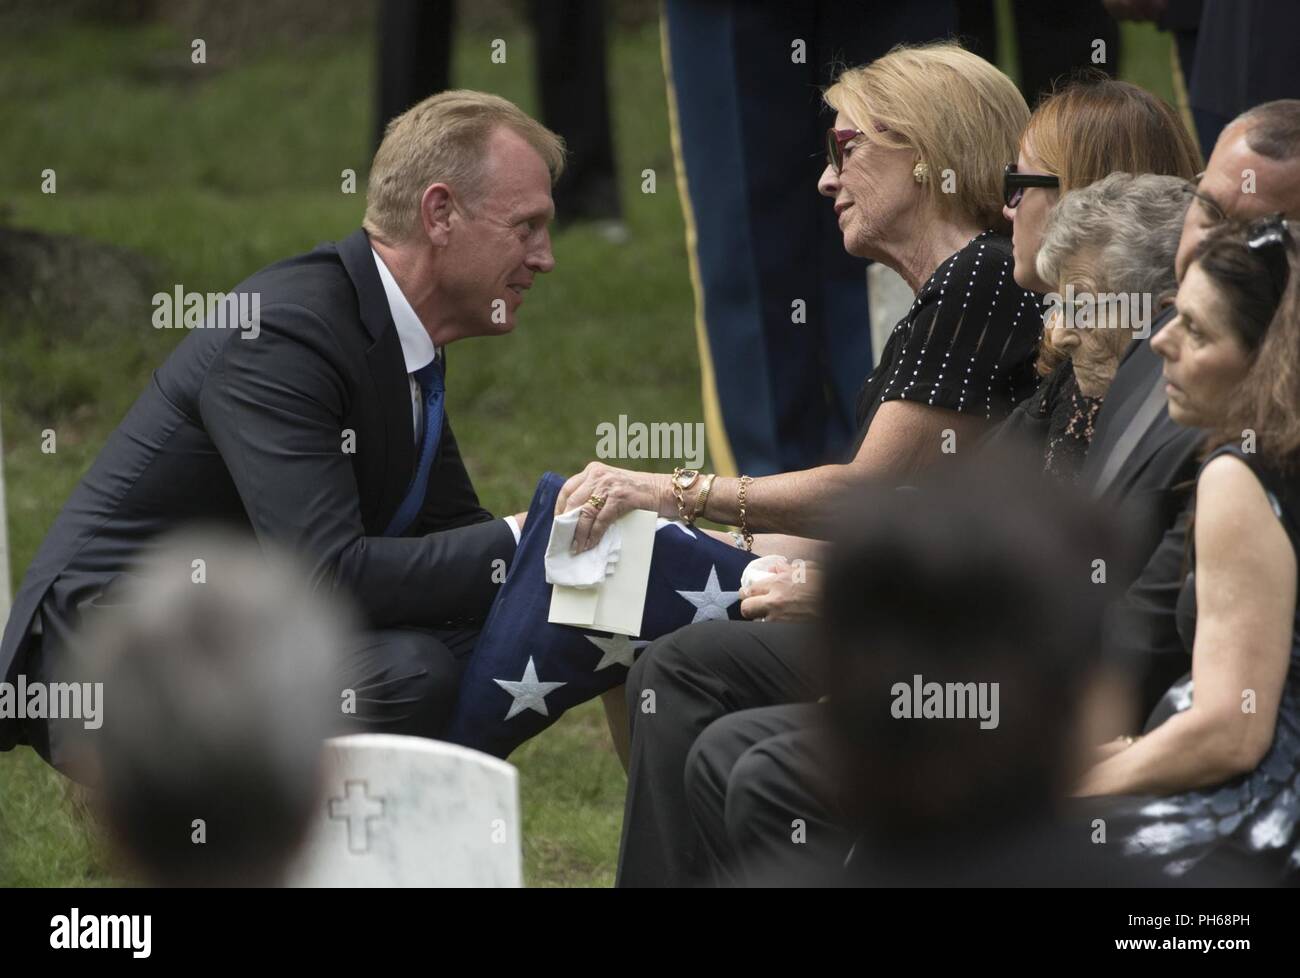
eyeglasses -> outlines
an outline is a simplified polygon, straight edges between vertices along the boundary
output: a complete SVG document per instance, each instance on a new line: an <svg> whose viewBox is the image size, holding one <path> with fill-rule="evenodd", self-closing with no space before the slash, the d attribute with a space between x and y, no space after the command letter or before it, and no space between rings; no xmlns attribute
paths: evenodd
<svg viewBox="0 0 1300 978"><path fill-rule="evenodd" d="M832 127L826 131L826 148L827 162L834 170L837 175L841 174L844 166L846 144L858 136L864 135L863 131L855 129L836 129Z"/></svg>
<svg viewBox="0 0 1300 978"><path fill-rule="evenodd" d="M1247 227L1246 250L1259 256L1267 268L1273 283L1280 295L1285 289L1289 275L1289 252L1292 241L1289 223L1278 213L1252 223Z"/></svg>
<svg viewBox="0 0 1300 978"><path fill-rule="evenodd" d="M1024 189L1032 187L1049 188L1059 188L1059 177L1049 174L1023 174L1018 172L1018 167L1016 163L1010 163L1004 168L1003 187L1003 199L1007 207L1013 209L1017 207L1023 196Z"/></svg>
<svg viewBox="0 0 1300 978"><path fill-rule="evenodd" d="M864 131L855 129L838 129L831 127L826 134L826 154L827 164L833 168L838 176L842 172L847 154L847 143L858 136L865 135ZM878 133L889 133L894 131L881 122L873 122L873 130Z"/></svg>

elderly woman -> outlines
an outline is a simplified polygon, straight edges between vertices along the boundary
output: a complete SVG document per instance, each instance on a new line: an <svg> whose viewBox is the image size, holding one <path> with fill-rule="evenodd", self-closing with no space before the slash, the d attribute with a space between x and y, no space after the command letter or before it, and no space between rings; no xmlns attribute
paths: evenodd
<svg viewBox="0 0 1300 978"><path fill-rule="evenodd" d="M1047 377L1037 392L1023 403L982 444L1029 444L1041 455L1044 470L1059 481L1076 482L1093 433L1093 423L1119 363L1133 336L1149 329L1160 298L1176 288L1174 261L1193 188L1180 177L1116 173L1066 194L1049 213L1036 260L1037 277L1052 287L1045 299L1048 309L1038 371Z"/></svg>
<svg viewBox="0 0 1300 978"><path fill-rule="evenodd" d="M594 544L614 520L633 509L647 509L690 523L701 517L738 526L743 544L761 552L810 557L820 551L815 541L750 537L754 528L810 537L826 532L833 498L866 476L895 481L945 458L944 445L975 438L1038 386L1033 363L1040 326L1036 297L1012 281L1010 244L1001 210L1002 165L997 154L1012 152L1029 112L1015 85L993 65L949 42L896 49L869 65L845 71L824 95L838 115L827 137L828 162L817 189L832 201L847 252L886 263L916 291L916 301L895 329L859 397L859 436L853 457L839 464L760 478L715 476L679 470L673 476L626 471L595 462L568 481L560 495L557 512L583 507L574 545L581 550Z"/></svg>
<svg viewBox="0 0 1300 978"><path fill-rule="evenodd" d="M1110 841L1126 854L1156 863L1168 874L1195 880L1204 869L1246 865L1278 883L1300 881L1300 623L1296 619L1300 516L1300 427L1294 406L1300 402L1300 252L1288 224L1276 218L1246 228L1226 226L1211 233L1196 249L1176 297L1177 316L1151 342L1164 361L1170 416L1176 423L1208 430L1207 455L1197 479L1189 568L1178 604L1180 632L1191 658L1191 676L1172 687L1139 738L1126 737L1104 749L1077 792L1094 797L1087 804L1106 820Z"/></svg>

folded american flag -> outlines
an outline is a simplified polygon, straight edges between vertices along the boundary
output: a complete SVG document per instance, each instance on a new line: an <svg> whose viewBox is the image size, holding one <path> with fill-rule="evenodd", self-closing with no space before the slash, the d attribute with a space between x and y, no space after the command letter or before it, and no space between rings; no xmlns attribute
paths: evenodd
<svg viewBox="0 0 1300 978"><path fill-rule="evenodd" d="M552 586L545 581L544 557L551 530L554 507L564 479L548 471L539 481L511 568L493 604L462 679L456 710L446 740L505 758L521 743L550 726L568 709L623 683L636 655L655 638L697 621L740 617L738 592L741 573L754 556L679 523L663 522L655 534L641 634L634 638L548 622Z"/></svg>

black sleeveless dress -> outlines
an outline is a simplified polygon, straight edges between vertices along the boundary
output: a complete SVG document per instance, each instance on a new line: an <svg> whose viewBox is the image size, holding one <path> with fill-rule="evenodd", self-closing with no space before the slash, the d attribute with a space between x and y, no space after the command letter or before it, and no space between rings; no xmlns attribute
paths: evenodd
<svg viewBox="0 0 1300 978"><path fill-rule="evenodd" d="M1108 842L1119 845L1124 855L1157 864L1165 874L1195 882L1202 869L1247 868L1263 882L1300 883L1300 600L1298 596L1291 651L1272 744L1257 768L1217 786L1166 796L1115 796L1084 799L1089 810L1106 821ZM1206 461L1230 453L1245 462L1261 483L1300 560L1300 480L1284 478L1232 445L1217 449ZM1167 691L1147 722L1147 731L1191 706L1193 692L1190 672ZM1194 561L1178 598L1177 625L1185 649L1191 655L1196 621Z"/></svg>

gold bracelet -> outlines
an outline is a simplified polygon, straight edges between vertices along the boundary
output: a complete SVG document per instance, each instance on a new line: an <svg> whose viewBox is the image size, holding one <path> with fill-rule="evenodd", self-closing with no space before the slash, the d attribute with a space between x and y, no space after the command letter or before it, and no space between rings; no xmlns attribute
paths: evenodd
<svg viewBox="0 0 1300 978"><path fill-rule="evenodd" d="M710 474L705 478L704 483L697 500L696 505L688 521L687 522L693 526L696 520L703 517L706 505L707 498L712 488L713 483L716 478L716 474Z"/></svg>
<svg viewBox="0 0 1300 978"><path fill-rule="evenodd" d="M672 488L676 501L680 519L685 523L690 524L694 517L687 514L685 509L684 490L690 488L698 478L698 471L685 469L679 466L674 469L671 479ZM688 474L692 477L683 484L682 479Z"/></svg>
<svg viewBox="0 0 1300 978"><path fill-rule="evenodd" d="M754 482L753 478L746 475L739 476L738 491L739 519L740 531L744 540L744 549L748 552L752 552L753 540L753 534L749 530L746 523L746 489L748 484Z"/></svg>

